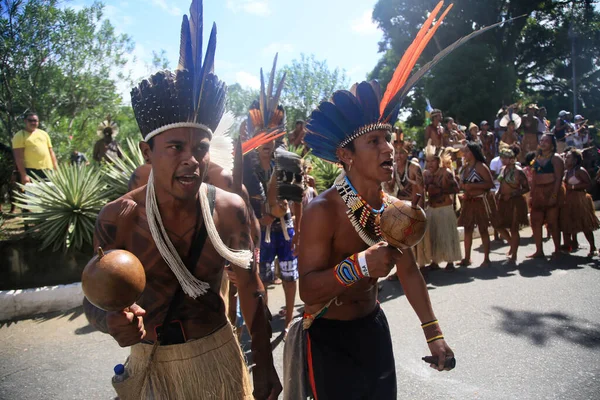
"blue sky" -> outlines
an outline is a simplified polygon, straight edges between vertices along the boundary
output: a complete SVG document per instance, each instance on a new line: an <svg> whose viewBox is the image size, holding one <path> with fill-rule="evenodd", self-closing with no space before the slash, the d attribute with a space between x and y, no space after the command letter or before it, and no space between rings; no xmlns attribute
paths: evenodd
<svg viewBox="0 0 600 400"><path fill-rule="evenodd" d="M379 58L377 42L382 38L382 33L370 19L375 0L204 0L204 31L205 45L213 20L217 25L217 47L215 71L220 78L229 84L237 82L247 87L257 87L260 67L269 69L275 53L279 52L279 67L287 64L302 53L313 54L320 60L326 60L330 68L344 68L351 82L364 80L366 75L374 66ZM182 15L188 11L191 0L105 0L105 15L121 33L129 34L136 43L135 56L137 61L128 65L136 81L150 74L144 63L150 63L153 51L165 50L172 69L176 67L178 59L180 27ZM93 0L72 0L65 6L77 8L91 4Z"/></svg>

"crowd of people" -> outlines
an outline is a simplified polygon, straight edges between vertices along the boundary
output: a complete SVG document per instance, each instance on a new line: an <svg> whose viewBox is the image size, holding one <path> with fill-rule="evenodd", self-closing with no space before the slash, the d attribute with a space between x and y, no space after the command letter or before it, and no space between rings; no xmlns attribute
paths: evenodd
<svg viewBox="0 0 600 400"><path fill-rule="evenodd" d="M145 288L135 303L121 310L105 310L85 298L83 307L90 324L132 351L123 365L117 364L112 382L119 398L236 399L276 399L282 391L284 399L397 399L396 365L389 323L378 299L378 279L388 277L393 268L419 321L430 356L422 359L437 371L451 371L457 363L441 329L419 266L435 269L445 262L447 271L470 264L473 229L478 228L484 244L485 264L489 266L490 226L510 244L509 258L516 262L519 245L519 229L531 221L537 250L531 257L542 257L542 225L547 224L559 255L561 228L570 250L576 246L576 233L584 232L594 253L592 230L599 228L591 201L585 190L591 181L578 149L565 149L562 155L557 142L577 134L566 113L554 133L532 106L521 119L510 106L497 117L501 136L485 123L463 130L450 118L442 125L442 112L433 110L421 162L400 131L393 132L404 96L435 63L408 79L422 52L446 14L441 1L429 15L384 92L377 81L359 82L349 90L339 90L312 111L305 128L300 120L288 140L291 145L306 145L315 157L343 166L332 187L317 195L298 154L279 148L277 140L285 134L285 110L278 100L285 83L285 74L276 82L276 58L267 85L262 84L258 99L250 104L235 147L224 133L226 86L215 74L216 26L212 29L206 53L202 58L202 2L193 0L189 17L183 16L178 70L158 72L131 90L132 107L143 139L139 145L146 163L134 172L129 193L103 207L97 218L93 247L131 252L145 269ZM429 223L424 240L410 252L386 244L382 232L381 215L396 197L425 208ZM281 381L273 362L270 316L265 285L273 282L276 258L286 297L285 320L284 375ZM253 385L232 323L239 307L251 339ZM51 141L35 129L32 117L32 129L12 146L21 149L24 141L36 136L51 153ZM119 153L105 127L96 150ZM292 319L297 288L304 305L302 318ZM22 182L33 164L17 161ZM461 252L457 226L464 226L464 256ZM237 289L237 300L227 305L229 287ZM497 174L489 169L496 156L503 165ZM44 158L44 168L56 167L55 157ZM118 260L110 266L125 274ZM564 201L578 204L565 212Z"/></svg>
<svg viewBox="0 0 600 400"><path fill-rule="evenodd" d="M390 194L426 208L428 228L424 241L414 249L418 263L424 272L440 269L439 262L447 262L445 271L453 271L458 260L460 266L470 266L473 231L477 227L483 243L484 267L490 264L490 229L494 230L495 239L506 241L509 248L507 254L509 262L516 263L520 242L520 228L531 226L537 251L527 257L536 258L545 256L542 245L544 225L554 242L553 259L562 253L576 251L579 247L577 233L583 233L590 244L588 256L594 256L596 249L592 232L599 227L592 198L587 192L593 184L590 174L584 167L583 150L589 146L595 148L586 119L562 110L553 126L546 116L546 110L531 104L526 107L526 114L521 116L516 113L515 106L500 108L492 131L487 121L482 121L479 127L472 122L465 131L450 118L443 119L441 110L433 110L425 134L427 145L423 150L417 152L413 142L405 140L401 128L396 128L394 135L395 162L393 179L384 185L384 189ZM464 227L464 256L460 251L457 226Z"/></svg>

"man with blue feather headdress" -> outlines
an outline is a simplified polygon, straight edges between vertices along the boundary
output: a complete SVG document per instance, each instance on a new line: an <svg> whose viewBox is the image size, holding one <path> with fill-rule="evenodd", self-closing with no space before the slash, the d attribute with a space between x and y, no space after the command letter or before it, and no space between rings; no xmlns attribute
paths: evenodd
<svg viewBox="0 0 600 400"><path fill-rule="evenodd" d="M90 324L113 337L120 346L132 348L126 363L115 366L113 385L121 399L276 399L282 389L272 360L270 316L264 300L265 295L253 254L252 217L244 200L238 195L207 184L205 180L212 160L222 167L231 167L233 145L227 137L223 118L227 86L214 74L216 26L212 29L204 58L202 50L202 1L192 0L189 17L183 17L179 68L175 71L161 71L142 81L131 93L133 110L143 138L140 148L150 167L148 182L105 206L99 214L94 235L94 245L105 250L123 250L136 257L144 268L145 288L135 303L122 310L103 310L85 299L84 309ZM227 316L220 290L226 265L236 273L240 305L252 339L253 388L241 349Z"/></svg>

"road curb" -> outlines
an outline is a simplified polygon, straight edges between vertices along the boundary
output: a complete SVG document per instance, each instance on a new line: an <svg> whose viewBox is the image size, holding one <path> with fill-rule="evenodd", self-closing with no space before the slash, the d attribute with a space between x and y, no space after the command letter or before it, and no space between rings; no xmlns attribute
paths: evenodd
<svg viewBox="0 0 600 400"><path fill-rule="evenodd" d="M84 297L80 282L70 284L35 288L0 291L0 321L12 320L49 312L66 311L81 306Z"/></svg>
<svg viewBox="0 0 600 400"><path fill-rule="evenodd" d="M35 288L0 291L0 321L4 321L25 318L40 314L52 312L60 312L72 309L81 305L84 297L80 282L70 284ZM460 241L463 241L464 235L464 231L463 227L458 227L458 233ZM479 238L479 233L477 229L473 232L473 238ZM493 235L493 228L489 231Z"/></svg>

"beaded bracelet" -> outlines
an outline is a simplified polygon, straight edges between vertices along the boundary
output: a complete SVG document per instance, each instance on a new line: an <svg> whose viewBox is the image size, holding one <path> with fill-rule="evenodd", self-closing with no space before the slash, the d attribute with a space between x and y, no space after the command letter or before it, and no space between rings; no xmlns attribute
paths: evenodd
<svg viewBox="0 0 600 400"><path fill-rule="evenodd" d="M350 256L338 264L334 269L334 273L338 281L347 288L365 277L369 277L369 273L366 262L366 258L364 252L362 252Z"/></svg>

